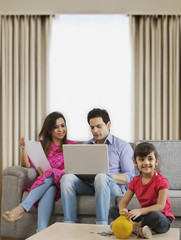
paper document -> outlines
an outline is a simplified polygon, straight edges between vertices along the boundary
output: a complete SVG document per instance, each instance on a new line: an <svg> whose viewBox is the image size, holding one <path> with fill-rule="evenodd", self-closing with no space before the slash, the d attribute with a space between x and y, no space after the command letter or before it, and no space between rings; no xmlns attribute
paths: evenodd
<svg viewBox="0 0 181 240"><path fill-rule="evenodd" d="M25 140L25 148L29 157L37 170L38 167L40 167L45 171L51 168L51 167L46 156L42 147L41 143L37 141L27 140Z"/></svg>

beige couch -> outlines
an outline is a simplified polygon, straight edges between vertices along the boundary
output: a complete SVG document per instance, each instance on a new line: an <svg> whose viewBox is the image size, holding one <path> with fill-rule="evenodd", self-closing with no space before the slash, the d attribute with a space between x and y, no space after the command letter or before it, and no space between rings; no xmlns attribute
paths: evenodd
<svg viewBox="0 0 181 240"><path fill-rule="evenodd" d="M181 141L153 141L159 152L162 157L162 164L161 168L162 174L168 178L170 186L169 194L172 206L173 212L176 217L176 219L172 225L172 227L181 227ZM18 166L14 166L8 168L4 170L3 174L2 193L2 203L1 212L11 209L16 206L26 198L28 192L24 192L21 190L25 187L30 187L37 177L37 173L34 168L25 168ZM36 232L37 222L37 211L35 207L31 207L33 208L27 213L25 213L24 217L20 221L11 224L1 221L1 236L5 237L22 238L26 238L30 236ZM94 196L78 196L78 222L83 223L95 223L95 211ZM63 211L61 201L61 199L55 202L55 203L52 215L50 220L50 224L59 221L63 221ZM140 206L139 205L135 197L129 204L130 209ZM119 197L112 197L111 202L111 206L115 205L119 203L120 199ZM132 144L133 149L138 142Z"/></svg>

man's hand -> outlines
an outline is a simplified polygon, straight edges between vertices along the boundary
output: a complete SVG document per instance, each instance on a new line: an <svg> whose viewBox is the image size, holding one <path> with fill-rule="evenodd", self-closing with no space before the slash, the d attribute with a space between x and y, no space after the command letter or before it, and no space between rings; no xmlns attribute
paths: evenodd
<svg viewBox="0 0 181 240"><path fill-rule="evenodd" d="M39 174L39 175L43 175L44 174L44 170L40 167L38 167L37 170Z"/></svg>
<svg viewBox="0 0 181 240"><path fill-rule="evenodd" d="M111 176L115 181L118 185L119 184L123 185L127 184L127 178L125 174L111 174Z"/></svg>

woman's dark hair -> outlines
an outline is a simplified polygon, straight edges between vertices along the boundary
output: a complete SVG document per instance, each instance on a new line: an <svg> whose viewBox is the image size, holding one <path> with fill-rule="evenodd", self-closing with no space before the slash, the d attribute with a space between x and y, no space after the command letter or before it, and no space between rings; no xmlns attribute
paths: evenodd
<svg viewBox="0 0 181 240"><path fill-rule="evenodd" d="M60 118L64 118L63 119L66 125L66 121L65 118L62 113L58 112L51 112L45 119L42 128L38 136L39 136L39 140L41 141L43 149L47 157L50 151L51 145L52 140L53 142L52 136L52 132L54 129L56 125L56 120ZM66 133L57 152L62 152L62 145L67 143L67 133Z"/></svg>
<svg viewBox="0 0 181 240"><path fill-rule="evenodd" d="M87 120L89 124L90 119L98 117L101 117L104 123L107 124L110 120L110 118L108 112L106 110L97 108L95 108L89 112L87 116Z"/></svg>
<svg viewBox="0 0 181 240"><path fill-rule="evenodd" d="M136 162L136 157L145 157L152 152L154 153L155 157L155 158L159 160L159 164L160 166L161 159L154 145L148 142L143 142L139 144L138 144L135 149L134 152L134 159ZM161 167L157 166L156 167L157 172L160 172L160 168Z"/></svg>

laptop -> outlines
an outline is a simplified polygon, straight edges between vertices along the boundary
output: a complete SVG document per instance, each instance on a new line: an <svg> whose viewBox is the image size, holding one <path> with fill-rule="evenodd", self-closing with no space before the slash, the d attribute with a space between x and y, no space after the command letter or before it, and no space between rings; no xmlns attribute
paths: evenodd
<svg viewBox="0 0 181 240"><path fill-rule="evenodd" d="M89 182L94 181L96 174L100 173L104 173L109 174L109 167L108 152L107 145L105 144L66 144L64 145L63 146L64 162L65 168L65 173L69 173L77 175L78 177L84 181Z"/></svg>

